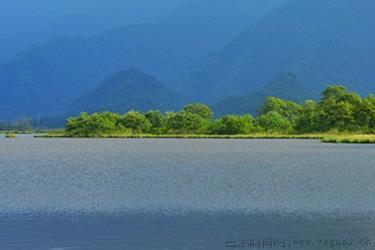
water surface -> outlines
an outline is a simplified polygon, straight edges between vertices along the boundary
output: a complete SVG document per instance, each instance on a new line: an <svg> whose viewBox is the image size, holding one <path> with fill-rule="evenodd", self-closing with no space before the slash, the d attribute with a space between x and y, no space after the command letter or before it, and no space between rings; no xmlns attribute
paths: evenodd
<svg viewBox="0 0 375 250"><path fill-rule="evenodd" d="M234 245L244 249L291 249L375 249L368 243L375 239L375 147L371 145L350 145L324 144L314 140L188 140L154 139L150 140L40 139L22 137L15 139L0 139L0 245L7 249L215 249L227 249ZM315 244L282 247L281 242L287 243L294 240L310 240ZM271 238L274 244L272 248L267 243ZM253 245L256 240L264 245ZM339 240L342 244L333 246ZM344 241L352 243L344 246Z"/></svg>

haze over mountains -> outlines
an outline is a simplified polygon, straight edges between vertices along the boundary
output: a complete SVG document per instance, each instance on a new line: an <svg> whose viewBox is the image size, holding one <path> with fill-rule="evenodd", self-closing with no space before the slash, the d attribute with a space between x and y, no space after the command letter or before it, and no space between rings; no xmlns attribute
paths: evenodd
<svg viewBox="0 0 375 250"><path fill-rule="evenodd" d="M259 110L258 110L264 102L268 96L272 96L300 103L305 100L314 98L313 94L307 90L303 83L299 81L299 79L293 73L287 72L288 73L281 74L275 79L267 84L260 90L251 93L247 95L234 96L225 98L213 106L216 116L220 116L228 114L249 114L257 115Z"/></svg>
<svg viewBox="0 0 375 250"><path fill-rule="evenodd" d="M260 19L281 3L281 0L238 0L231 2L224 0L192 0L160 20L150 24L126 26L104 32L90 38L81 38L61 37L42 46L34 47L20 54L16 57L0 66L0 85L3 89L7 89L7 93L0 94L2 108L0 116L7 118L11 118L21 114L35 117L39 115L46 116L60 114L77 98L114 72L131 67L136 67L162 81L171 81L181 76L183 72L188 72L190 68L198 67L199 61L216 52L223 46L230 41L250 23Z"/></svg>
<svg viewBox="0 0 375 250"><path fill-rule="evenodd" d="M340 83L362 93L375 92L375 70L371 65L375 65L375 25L375 17L372 13L375 9L375 2L370 0L353 1L349 0L295 0L287 3L272 13L266 18L250 26L210 62L203 68L191 73L181 80L180 85L183 92L188 94L191 99L197 99L208 102L216 102L229 95L242 95L260 88L272 80L279 74L287 72L292 72L304 83L306 88L313 92L321 90L325 84L334 83ZM203 98L201 89L205 89Z"/></svg>
<svg viewBox="0 0 375 250"><path fill-rule="evenodd" d="M181 0L175 5L149 15L149 20L143 23L133 20L133 25L120 26L87 38L88 30L79 37L61 36L45 44L28 49L0 65L0 88L5 91L0 92L0 120L11 119L24 115L29 117L63 115L69 112L96 111L94 107L104 107L118 112L120 103L126 108L131 107L130 100L141 109L172 108L184 103L198 101L207 103L216 107L218 113L254 113L259 100L270 94L298 101L300 96L312 98L327 84L338 83L347 85L350 89L364 94L375 90L375 47L375 33L374 22L375 1L369 0L354 1L350 0L209 0ZM123 82L109 80L114 73L118 80L124 79L125 70L132 67L138 68L133 84L127 80ZM114 91L120 86L133 86L137 92ZM146 86L160 86L160 91L155 96L141 91L156 91ZM160 96L167 100L158 107L153 107ZM104 83L108 92L97 91ZM154 80L143 85L145 78ZM0 39L1 46L6 43ZM143 86L135 88L137 83ZM179 98L168 98L172 95Z"/></svg>
<svg viewBox="0 0 375 250"><path fill-rule="evenodd" d="M68 110L68 114L73 115L78 115L81 110L90 113L101 111L106 111L111 110L112 112L125 113L132 109L144 112L153 109L164 111L174 110L184 103L182 101L179 97L178 94L166 88L163 84L159 82L151 76L145 74L139 70L131 67L130 69L118 72L117 72L106 79L93 89L73 103Z"/></svg>
<svg viewBox="0 0 375 250"><path fill-rule="evenodd" d="M77 36L81 37L94 35L101 31L124 25L142 24L154 21L168 14L188 0L121 0L12 0L0 0L0 63L31 45L36 45L44 43L48 40L61 35ZM6 43L7 46L2 46Z"/></svg>

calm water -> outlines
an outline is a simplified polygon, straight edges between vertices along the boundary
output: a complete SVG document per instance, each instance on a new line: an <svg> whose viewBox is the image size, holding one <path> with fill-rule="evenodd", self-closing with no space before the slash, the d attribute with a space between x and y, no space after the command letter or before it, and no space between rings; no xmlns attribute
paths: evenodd
<svg viewBox="0 0 375 250"><path fill-rule="evenodd" d="M324 144L317 141L275 140L147 140L35 139L26 136L15 139L0 138L0 249L151 249L156 250L193 249L230 249L235 246L245 249L375 249L375 145L346 145Z"/></svg>

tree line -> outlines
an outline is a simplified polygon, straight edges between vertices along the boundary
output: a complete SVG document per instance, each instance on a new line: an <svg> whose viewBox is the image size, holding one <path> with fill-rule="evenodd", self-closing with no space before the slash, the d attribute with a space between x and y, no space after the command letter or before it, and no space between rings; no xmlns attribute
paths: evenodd
<svg viewBox="0 0 375 250"><path fill-rule="evenodd" d="M170 112L162 113L156 109L144 113L132 110L124 114L105 112L91 114L83 113L76 117L72 117L67 120L65 125L67 136L97 136L109 134L123 134L127 133L138 134L196 134L229 135L259 133L281 133L286 134L301 133L350 132L375 133L375 95L369 95L363 98L356 93L352 93L342 86L328 86L322 93L320 101L307 100L301 104L273 97L268 97L260 109L256 118L249 114L245 115L228 115L215 119L211 108L201 103L189 104L177 112Z"/></svg>
<svg viewBox="0 0 375 250"><path fill-rule="evenodd" d="M4 122L0 121L0 131L10 131L23 132L32 130L32 119L25 117L23 117L16 120L17 121L8 122Z"/></svg>

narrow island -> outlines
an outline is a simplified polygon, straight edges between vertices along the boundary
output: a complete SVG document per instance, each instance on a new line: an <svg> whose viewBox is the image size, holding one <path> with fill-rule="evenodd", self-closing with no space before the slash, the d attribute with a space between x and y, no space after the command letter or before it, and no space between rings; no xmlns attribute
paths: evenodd
<svg viewBox="0 0 375 250"><path fill-rule="evenodd" d="M187 105L177 112L169 112L163 113L157 110L153 110L143 113L135 110L131 110L125 114L111 113L113 112L82 113L78 116L67 119L64 130L59 132L50 132L36 137L109 138L208 138L251 139L267 138L280 139L320 139L324 142L341 143L375 143L375 96L371 94L364 98L356 93L350 93L344 86L334 85L326 88L322 93L320 101L307 100L301 104L273 97L268 97L260 109L256 117L249 114L243 115L235 115L229 114L222 117L215 117L210 107L200 103L196 103Z"/></svg>
<svg viewBox="0 0 375 250"><path fill-rule="evenodd" d="M14 133L7 132L6 134L5 132L5 138L12 139L17 137L18 136Z"/></svg>

